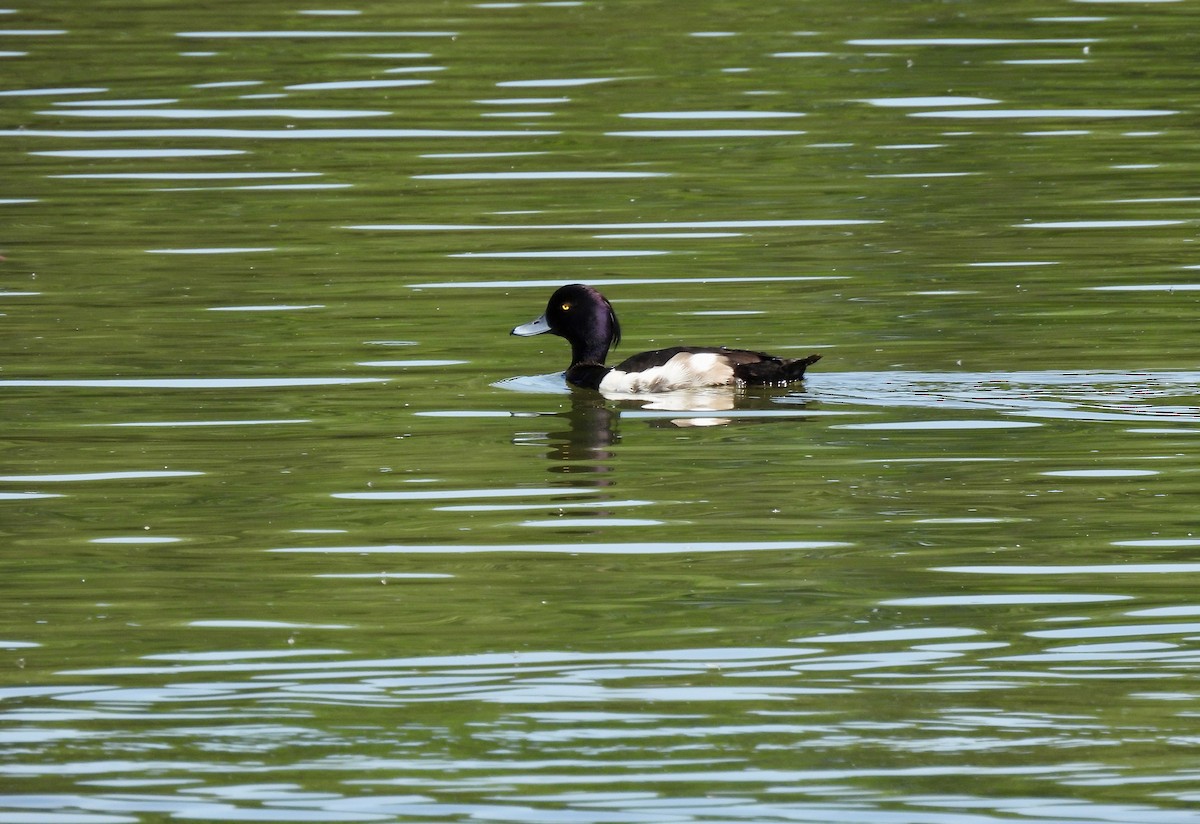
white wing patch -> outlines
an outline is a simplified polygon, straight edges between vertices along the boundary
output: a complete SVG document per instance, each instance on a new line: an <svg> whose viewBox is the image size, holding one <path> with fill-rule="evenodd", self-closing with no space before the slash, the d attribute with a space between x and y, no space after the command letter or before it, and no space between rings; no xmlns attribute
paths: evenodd
<svg viewBox="0 0 1200 824"><path fill-rule="evenodd" d="M663 365L638 372L630 373L613 369L601 381L599 388L601 392L631 393L664 392L680 389L725 385L733 383L733 367L717 353L679 353Z"/></svg>

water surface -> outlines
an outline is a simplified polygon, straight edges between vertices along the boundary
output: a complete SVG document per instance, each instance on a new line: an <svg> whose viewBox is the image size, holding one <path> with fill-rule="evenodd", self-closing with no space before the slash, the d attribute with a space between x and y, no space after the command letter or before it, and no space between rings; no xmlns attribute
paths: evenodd
<svg viewBox="0 0 1200 824"><path fill-rule="evenodd" d="M1193 108L1198 69L1185 43L1200 22L1191 3L858 4L577 2L360 4L315 9L272 1L223 10L54 1L0 10L0 138L7 164L0 246L1 395L6 425L0 493L0 820L54 824L176 820L720 822L1200 821L1197 559L1200 414ZM598 285L622 314L622 354L684 342L824 355L801 387L607 398L566 388L562 340L509 338L561 282Z"/></svg>

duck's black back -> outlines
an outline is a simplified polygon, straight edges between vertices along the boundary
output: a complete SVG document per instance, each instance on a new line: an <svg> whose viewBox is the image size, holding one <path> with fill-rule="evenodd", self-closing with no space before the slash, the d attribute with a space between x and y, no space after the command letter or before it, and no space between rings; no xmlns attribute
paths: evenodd
<svg viewBox="0 0 1200 824"><path fill-rule="evenodd" d="M615 366L616 369L625 372L639 372L665 364L672 358L681 353L695 354L710 353L728 356L729 355L752 356L754 360L760 360L765 357L770 357L762 353L758 353L741 350L732 350L721 347L710 347L681 346L643 352L630 357Z"/></svg>
<svg viewBox="0 0 1200 824"><path fill-rule="evenodd" d="M618 364L615 368L626 373L639 372L665 364L680 353L693 354L711 353L718 356L733 368L735 378L743 383L757 384L786 383L801 380L808 366L820 359L820 355L812 355L799 359L788 359L756 351L713 347L681 346L644 352L634 355Z"/></svg>

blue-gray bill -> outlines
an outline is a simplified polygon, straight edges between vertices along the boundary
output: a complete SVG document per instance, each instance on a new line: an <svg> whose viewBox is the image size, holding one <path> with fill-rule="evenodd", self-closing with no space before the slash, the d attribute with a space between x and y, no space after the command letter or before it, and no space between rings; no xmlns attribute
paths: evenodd
<svg viewBox="0 0 1200 824"><path fill-rule="evenodd" d="M512 329L511 335L522 336L533 336L545 333L550 331L550 327L545 315L534 320L518 326Z"/></svg>

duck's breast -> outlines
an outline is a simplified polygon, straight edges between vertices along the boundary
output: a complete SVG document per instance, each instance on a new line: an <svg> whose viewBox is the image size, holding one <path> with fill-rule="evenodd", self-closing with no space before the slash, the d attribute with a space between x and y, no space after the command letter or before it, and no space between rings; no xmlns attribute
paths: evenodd
<svg viewBox="0 0 1200 824"><path fill-rule="evenodd" d="M689 388L726 385L734 381L733 365L725 355L718 351L697 351L659 350L655 352L647 352L624 361L605 376L599 387L600 391L621 393L660 392Z"/></svg>

